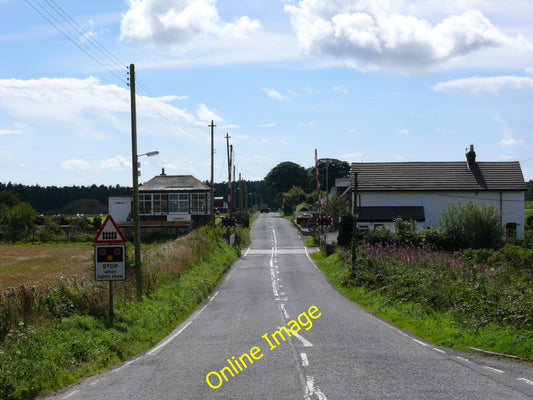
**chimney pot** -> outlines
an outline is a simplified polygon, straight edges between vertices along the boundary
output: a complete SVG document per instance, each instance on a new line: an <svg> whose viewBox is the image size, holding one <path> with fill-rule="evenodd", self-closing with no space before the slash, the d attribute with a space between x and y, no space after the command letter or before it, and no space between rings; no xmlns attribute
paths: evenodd
<svg viewBox="0 0 533 400"><path fill-rule="evenodd" d="M471 170L476 166L476 154L474 150L474 145L470 145L470 150L466 154L468 169Z"/></svg>
<svg viewBox="0 0 533 400"><path fill-rule="evenodd" d="M166 175L165 172L165 170L163 166L161 175Z"/></svg>

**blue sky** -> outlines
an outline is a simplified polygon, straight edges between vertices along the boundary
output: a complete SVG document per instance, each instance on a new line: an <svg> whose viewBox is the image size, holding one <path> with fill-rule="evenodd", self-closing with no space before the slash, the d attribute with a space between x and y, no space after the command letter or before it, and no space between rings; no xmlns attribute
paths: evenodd
<svg viewBox="0 0 533 400"><path fill-rule="evenodd" d="M168 174L191 174L202 180L210 179L210 120L215 121L215 182L227 181L226 132L234 146L236 173L249 180L261 179L278 163L289 160L308 168L313 165L315 147L319 157L356 161L464 161L465 148L474 143L478 161L520 160L525 179L533 179L533 2L527 0L417 0L217 0L94 0L87 2L59 0L0 0L0 181L44 185L131 185L131 131L127 66L134 62L137 76L138 153L160 150L158 157L140 158L143 182L165 169Z"/></svg>

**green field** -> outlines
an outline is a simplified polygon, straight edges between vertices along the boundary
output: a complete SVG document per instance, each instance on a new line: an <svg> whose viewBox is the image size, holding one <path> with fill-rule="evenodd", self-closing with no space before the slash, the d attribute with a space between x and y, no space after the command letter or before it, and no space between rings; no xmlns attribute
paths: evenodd
<svg viewBox="0 0 533 400"><path fill-rule="evenodd" d="M525 204L525 217L527 217L533 215L533 201L526 201Z"/></svg>

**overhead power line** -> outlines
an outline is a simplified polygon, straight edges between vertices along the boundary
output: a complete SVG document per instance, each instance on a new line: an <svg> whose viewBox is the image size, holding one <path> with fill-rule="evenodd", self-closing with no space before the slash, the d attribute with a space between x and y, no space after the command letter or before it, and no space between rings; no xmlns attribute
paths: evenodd
<svg viewBox="0 0 533 400"><path fill-rule="evenodd" d="M130 86L123 72L129 64L123 61L95 38L93 34L84 28L59 5L53 0L25 0L27 4L46 20L53 27L67 39L96 63L112 75L125 86ZM165 107L160 103L165 103L156 96L142 80L137 77L136 82L138 92L139 100L144 103L159 115L171 123L178 126L182 129L193 132L197 135L205 135L209 134L182 115L178 110L171 106Z"/></svg>

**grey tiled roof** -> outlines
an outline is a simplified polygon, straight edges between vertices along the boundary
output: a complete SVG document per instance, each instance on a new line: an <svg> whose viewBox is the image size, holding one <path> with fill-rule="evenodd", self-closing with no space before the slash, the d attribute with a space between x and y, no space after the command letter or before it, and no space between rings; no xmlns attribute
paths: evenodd
<svg viewBox="0 0 533 400"><path fill-rule="evenodd" d="M139 191L151 191L149 192L158 191L203 191L210 190L210 187L191 175L158 175L153 178L139 187Z"/></svg>
<svg viewBox="0 0 533 400"><path fill-rule="evenodd" d="M478 162L470 171L466 162L411 162L389 163L352 163L352 170L358 173L358 190L366 191L473 191L494 190L498 191L515 190L527 190L519 162Z"/></svg>

